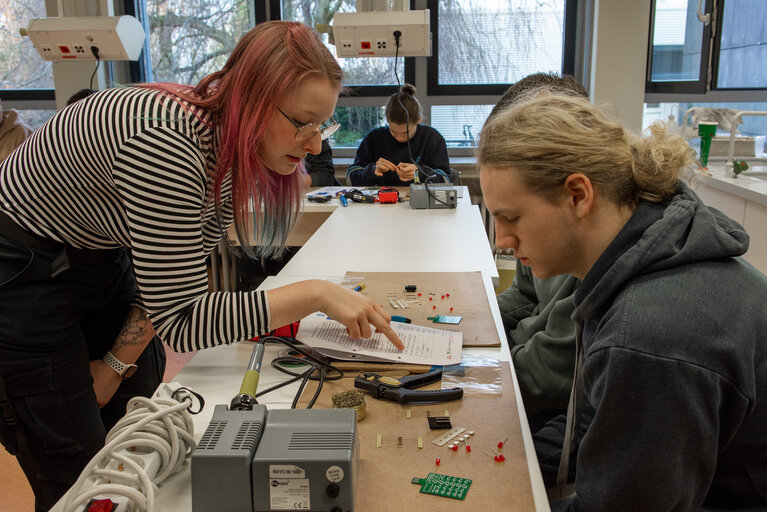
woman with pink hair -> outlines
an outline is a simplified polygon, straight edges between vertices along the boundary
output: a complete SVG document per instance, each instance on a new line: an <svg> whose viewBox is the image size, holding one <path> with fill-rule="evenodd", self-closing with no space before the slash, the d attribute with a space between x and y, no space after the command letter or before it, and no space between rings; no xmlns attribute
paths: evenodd
<svg viewBox="0 0 767 512"><path fill-rule="evenodd" d="M209 293L206 258L233 223L245 252L267 256L279 253L298 212L302 192L304 156L320 151L321 142L338 128L332 116L341 86L342 70L312 29L297 23L271 22L259 25L242 38L221 70L207 76L195 87L164 83L99 91L63 109L0 165L0 380L0 441L17 457L34 490L37 510L48 510L73 483L84 466L103 445L106 431L124 414L126 401L134 395L151 395L163 376L164 354L160 339L177 351L191 351L252 338L320 310L346 326L352 338L371 337L371 325L402 349L383 309L364 296L322 280L310 280L267 291ZM245 243L248 231L261 234L255 251ZM249 226L251 202L257 225Z"/></svg>

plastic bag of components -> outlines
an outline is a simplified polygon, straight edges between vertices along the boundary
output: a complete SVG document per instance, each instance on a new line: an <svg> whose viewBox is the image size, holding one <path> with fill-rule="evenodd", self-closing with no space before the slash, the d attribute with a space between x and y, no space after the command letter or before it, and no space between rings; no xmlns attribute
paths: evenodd
<svg viewBox="0 0 767 512"><path fill-rule="evenodd" d="M499 395L503 394L500 362L496 359L464 354L460 364L443 366L442 385L443 389L458 387L463 388L465 394L494 394Z"/></svg>

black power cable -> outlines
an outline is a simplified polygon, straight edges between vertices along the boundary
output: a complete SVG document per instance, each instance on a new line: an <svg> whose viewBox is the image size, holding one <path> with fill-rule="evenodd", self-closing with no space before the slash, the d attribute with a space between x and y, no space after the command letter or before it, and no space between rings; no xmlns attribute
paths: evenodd
<svg viewBox="0 0 767 512"><path fill-rule="evenodd" d="M273 359L271 363L272 367L281 372L293 377L293 378L257 393L256 398L297 381L303 380L290 407L294 410L308 381L313 380L318 381L317 389L306 408L310 410L319 396L325 381L336 380L343 378L344 374L340 369L334 367L330 364L317 358L299 346L297 340L275 336L264 336L262 339L264 343L280 343L286 346L292 351L296 352L304 357L282 356ZM284 366L285 363L296 365L308 365L308 369L300 373L295 373Z"/></svg>
<svg viewBox="0 0 767 512"><path fill-rule="evenodd" d="M395 39L395 53L394 70L398 88L397 96L397 101L405 113L406 121L406 131L408 154L411 161L416 167L416 172L420 182L420 174L425 175L424 186L428 195L437 202L449 207L450 205L438 198L433 191L429 189L429 182L433 179L440 178L439 174L433 169L431 174L427 173L419 163L413 158L411 149L409 131L409 113L402 103L400 99L402 92L401 83L398 74L397 62L400 43L401 31L396 30L392 33Z"/></svg>
<svg viewBox="0 0 767 512"><path fill-rule="evenodd" d="M96 59L97 63L96 67L94 70L90 79L90 90L94 90L93 84L93 80L98 69L99 69L100 63L99 49L95 46L91 46L90 49L92 53Z"/></svg>

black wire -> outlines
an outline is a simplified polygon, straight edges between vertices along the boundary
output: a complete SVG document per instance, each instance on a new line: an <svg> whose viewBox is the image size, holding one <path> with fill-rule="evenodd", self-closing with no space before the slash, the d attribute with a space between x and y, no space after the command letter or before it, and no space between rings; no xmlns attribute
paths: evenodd
<svg viewBox="0 0 767 512"><path fill-rule="evenodd" d="M408 154L411 162L415 164L417 170L416 173L421 173L425 176L424 185L427 192L434 200L444 205L449 207L448 203L441 200L429 189L428 185L430 180L440 176L434 171L430 174L426 173L422 167L415 160L412 155L409 132L409 113L402 103L400 99L402 92L401 84L399 78L397 64L399 45L399 37L395 34L395 58L394 67L395 77L398 87L398 92L396 97L400 107L404 110L406 118L406 131Z"/></svg>
<svg viewBox="0 0 767 512"><path fill-rule="evenodd" d="M417 172L423 172L419 164L415 160L412 155L409 132L409 113L402 103L400 97L402 94L402 89L400 80L398 74L397 62L399 46L399 36L398 37L395 32L395 59L394 66L395 78L397 82L398 90L396 98L398 103L405 113L406 119L406 132L408 155L412 163L414 163L417 169Z"/></svg>
<svg viewBox="0 0 767 512"><path fill-rule="evenodd" d="M319 396L325 381L336 380L343 378L344 372L328 363L315 357L289 339L275 336L266 336L262 338L264 343L280 343L301 354L303 358L288 356L283 356L273 359L271 363L272 367L281 372L293 377L293 378L257 393L256 398L297 381L303 380L292 402L291 408L295 408L305 387L309 380L318 380L317 388L306 408L310 409L314 404ZM279 364L286 362L299 363L310 367L302 373L295 373ZM331 372L331 376L326 375ZM318 374L315 378L314 373Z"/></svg>
<svg viewBox="0 0 767 512"><path fill-rule="evenodd" d="M96 59L97 63L96 67L94 70L90 79L90 90L94 90L93 84L93 80L97 71L99 68L100 64L100 60L98 48L94 46L90 46L92 47L90 48L92 53Z"/></svg>

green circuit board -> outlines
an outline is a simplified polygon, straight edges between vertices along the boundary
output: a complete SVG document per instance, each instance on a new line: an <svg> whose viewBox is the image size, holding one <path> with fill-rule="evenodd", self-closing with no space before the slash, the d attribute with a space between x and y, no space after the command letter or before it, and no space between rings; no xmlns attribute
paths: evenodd
<svg viewBox="0 0 767 512"><path fill-rule="evenodd" d="M427 494L456 499L463 500L467 493L472 480L458 477L432 473L425 478L413 477L411 483L421 485L420 492Z"/></svg>

